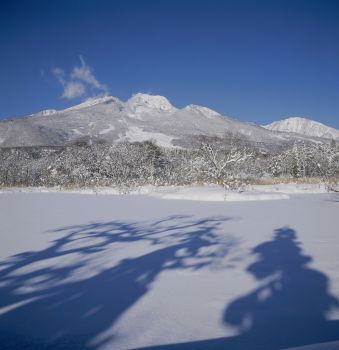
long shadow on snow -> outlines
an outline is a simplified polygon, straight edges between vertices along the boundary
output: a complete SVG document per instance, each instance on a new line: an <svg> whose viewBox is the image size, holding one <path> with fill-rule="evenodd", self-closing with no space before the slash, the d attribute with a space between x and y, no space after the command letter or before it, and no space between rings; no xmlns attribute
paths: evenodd
<svg viewBox="0 0 339 350"><path fill-rule="evenodd" d="M339 301L328 293L328 279L325 274L306 266L312 261L311 257L303 254L295 231L286 227L276 230L272 240L261 244L255 247L252 252L258 259L247 268L247 271L262 283L258 288L246 295L236 299L226 308L223 319L225 324L234 326L240 332L238 336L177 344L149 347L148 349L159 350L192 349L196 350L219 349L263 349L271 350L327 342L336 342L330 349L339 349L339 325L339 321L328 321L325 314L332 308L339 307Z"/></svg>
<svg viewBox="0 0 339 350"><path fill-rule="evenodd" d="M161 272L171 269L199 269L209 265L227 251L235 242L231 239L225 241L225 236L217 234L216 230L221 223L229 219L220 217L195 220L187 216L172 216L156 222L146 223L107 222L61 228L57 231L64 236L52 242L45 250L21 253L1 263L0 268L0 339L1 349L95 349L111 340L113 335L104 334L123 313L145 295ZM72 277L82 268L86 267L91 258L103 254L110 256L112 247L125 242L141 242L148 243L147 253L135 254L130 258L113 263L88 277L76 280ZM63 264L60 258L67 259L71 257L78 257L78 262L67 260Z"/></svg>

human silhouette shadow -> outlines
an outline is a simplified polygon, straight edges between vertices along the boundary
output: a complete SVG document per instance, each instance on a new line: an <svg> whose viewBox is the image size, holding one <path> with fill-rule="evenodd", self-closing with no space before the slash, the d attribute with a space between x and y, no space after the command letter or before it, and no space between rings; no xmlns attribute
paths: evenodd
<svg viewBox="0 0 339 350"><path fill-rule="evenodd" d="M199 269L211 265L220 255L220 251L225 255L235 242L232 238L225 240L225 236L217 233L220 223L230 219L222 217L209 218L196 220L188 216L171 216L155 222L128 223L115 221L67 227L56 230L61 236L44 249L36 252L24 252L1 263L0 268L0 312L0 349L95 349L112 341L114 335L107 332L124 313L152 288L152 284L163 271L173 269ZM71 279L79 269L86 267L93 254L105 254L109 256L111 248L117 244L139 242L149 243L147 250L117 262L85 278ZM55 259L67 258L76 255L79 260L64 264L52 263Z"/></svg>
<svg viewBox="0 0 339 350"><path fill-rule="evenodd" d="M236 326L245 332L246 337L268 349L280 348L303 345L339 340L339 321L327 321L326 314L334 307L339 307L339 301L328 293L328 279L326 275L307 266L313 259L309 256L303 255L295 231L287 227L275 230L275 236L273 240L259 245L252 252L260 258L248 267L247 271L260 281L264 281L263 285L249 294L236 300L228 306L223 317L225 322Z"/></svg>
<svg viewBox="0 0 339 350"><path fill-rule="evenodd" d="M224 323L235 327L238 331L239 335L231 337L169 345L150 347L148 349L192 349L196 350L203 349L253 349L272 350L328 342L339 341L339 321L330 321L325 317L331 308L339 307L339 300L329 294L328 289L329 282L326 275L308 266L312 259L311 257L303 254L298 241L296 232L292 228L285 227L276 230L272 240L259 245L251 251L258 259L246 269L254 278L262 283L258 288L246 295L238 298L228 305L223 316ZM339 349L339 342L331 348L332 349Z"/></svg>

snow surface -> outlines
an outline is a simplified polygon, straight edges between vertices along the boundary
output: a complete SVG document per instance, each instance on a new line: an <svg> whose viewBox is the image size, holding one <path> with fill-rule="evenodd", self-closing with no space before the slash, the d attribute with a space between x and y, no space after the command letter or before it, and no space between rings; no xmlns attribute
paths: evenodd
<svg viewBox="0 0 339 350"><path fill-rule="evenodd" d="M231 191L215 185L209 185L201 186L197 185L187 186L141 186L130 190L129 193L133 195L143 195L151 197L166 199L195 200L195 201L228 202L270 200L290 199L290 194L307 194L328 193L324 184L276 184L274 185L255 185L249 186L243 190L239 191ZM21 187L17 188L1 188L0 193L17 192L32 193L30 192L58 193L63 192L68 193L83 194L118 195L122 193L117 188L107 187L86 188L72 189L64 189L57 187L52 188L40 187ZM136 139L135 141L141 141Z"/></svg>
<svg viewBox="0 0 339 350"><path fill-rule="evenodd" d="M191 111L195 113L197 112L207 117L212 119L215 117L220 117L221 115L221 114L207 107L200 106L198 105L191 104L184 107L184 110Z"/></svg>
<svg viewBox="0 0 339 350"><path fill-rule="evenodd" d="M140 195L94 195L62 193L32 193L3 191L0 195L0 343L2 349L138 349L142 348L163 349L278 349L336 341L325 348L339 349L339 264L338 253L339 197L334 194L289 193L289 199L268 201L222 202L168 200Z"/></svg>
<svg viewBox="0 0 339 350"><path fill-rule="evenodd" d="M85 101L81 103L63 110L63 111L82 110L80 109L91 107L99 104L106 103L122 103L118 98L111 96L102 96L104 97L90 98L89 98Z"/></svg>
<svg viewBox="0 0 339 350"><path fill-rule="evenodd" d="M72 130L74 133L75 134L79 135L83 135L83 133L77 129L72 129Z"/></svg>
<svg viewBox="0 0 339 350"><path fill-rule="evenodd" d="M126 139L131 142L141 142L150 140L154 140L160 146L169 148L173 148L175 147L172 143L173 137L161 133L153 132L149 132L145 131L138 127L130 127L126 132L125 137L120 138L123 140Z"/></svg>
<svg viewBox="0 0 339 350"><path fill-rule="evenodd" d="M115 130L115 126L111 124L108 124L108 128L102 130L98 133L101 135L108 133L111 131Z"/></svg>
<svg viewBox="0 0 339 350"><path fill-rule="evenodd" d="M249 201L268 200L287 199L290 197L283 193L264 192L259 189L239 192L231 191L227 191L218 186L174 186L172 187L157 187L146 189L142 193L146 192L149 196L166 199L180 199L187 200L210 201L222 202L223 201Z"/></svg>

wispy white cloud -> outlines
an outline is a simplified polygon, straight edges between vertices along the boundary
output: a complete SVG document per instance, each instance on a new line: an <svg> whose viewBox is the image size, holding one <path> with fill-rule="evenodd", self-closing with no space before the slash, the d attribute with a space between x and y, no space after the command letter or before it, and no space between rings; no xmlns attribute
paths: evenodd
<svg viewBox="0 0 339 350"><path fill-rule="evenodd" d="M72 70L68 77L63 69L56 67L52 69L52 73L63 88L62 98L71 99L82 97L90 95L107 94L109 89L103 84L99 82L92 72L91 68L88 66L82 56L80 56L80 66L75 66Z"/></svg>
<svg viewBox="0 0 339 350"><path fill-rule="evenodd" d="M63 98L72 99L80 97L85 95L86 91L86 88L84 84L80 82L72 81L68 82L64 85L64 90L62 96Z"/></svg>
<svg viewBox="0 0 339 350"><path fill-rule="evenodd" d="M77 79L82 81L86 83L92 87L102 91L106 91L107 87L99 82L93 74L90 68L85 62L82 56L80 56L81 66L77 66L73 68L71 75L72 79Z"/></svg>
<svg viewBox="0 0 339 350"><path fill-rule="evenodd" d="M64 70L60 68L56 67L52 69L52 71L53 75L54 75L61 85L65 85L66 84L65 77L64 79L65 75Z"/></svg>

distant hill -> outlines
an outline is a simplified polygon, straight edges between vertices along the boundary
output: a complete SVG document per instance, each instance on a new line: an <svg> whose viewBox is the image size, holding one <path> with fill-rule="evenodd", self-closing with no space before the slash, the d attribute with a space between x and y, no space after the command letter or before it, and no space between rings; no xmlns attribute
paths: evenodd
<svg viewBox="0 0 339 350"><path fill-rule="evenodd" d="M329 127L321 123L301 117L292 117L287 119L276 121L268 125L264 126L267 129L272 131L291 132L309 136L339 140L339 130Z"/></svg>

